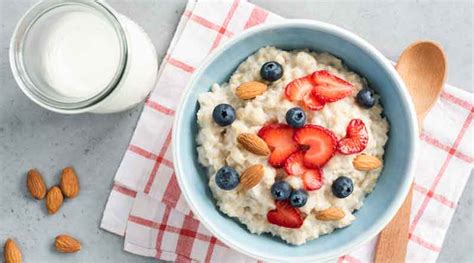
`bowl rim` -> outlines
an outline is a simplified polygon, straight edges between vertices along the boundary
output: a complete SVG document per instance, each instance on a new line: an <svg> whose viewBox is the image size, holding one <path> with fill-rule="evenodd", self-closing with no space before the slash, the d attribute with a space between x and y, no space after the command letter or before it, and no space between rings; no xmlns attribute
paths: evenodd
<svg viewBox="0 0 474 263"><path fill-rule="evenodd" d="M400 88L401 98L408 107L411 138L410 142L413 147L411 154L413 157L417 157L418 147L418 132L419 132L415 109L407 89L403 81L390 61L379 51L366 40L351 32L338 26L323 22L304 19L288 19L282 22L256 26L245 31L239 34L223 45L217 48L212 54L208 56L194 73L185 88L179 102L173 125L172 137L173 163L176 177L182 193L196 218L217 238L231 248L236 250L241 253L257 259L269 261L312 261L316 260L320 261L332 259L354 250L373 238L389 223L403 203L408 193L414 179L415 158L411 158L407 166L407 178L403 181L400 194L396 196L394 201L387 209L384 217L380 218L376 224L366 232L357 240L349 242L346 246L313 255L303 256L293 256L277 257L264 253L257 254L247 251L244 247L237 245L226 239L216 230L210 220L205 219L200 212L193 200L189 195L186 184L183 183L181 176L181 164L178 157L178 150L181 144L179 140L177 140L180 128L179 125L184 113L184 105L187 101L192 88L208 66L218 57L237 42L259 32L278 28L293 27L300 27L320 30L337 36L355 45L364 50L368 53L381 64L383 69L393 77L396 83Z"/></svg>

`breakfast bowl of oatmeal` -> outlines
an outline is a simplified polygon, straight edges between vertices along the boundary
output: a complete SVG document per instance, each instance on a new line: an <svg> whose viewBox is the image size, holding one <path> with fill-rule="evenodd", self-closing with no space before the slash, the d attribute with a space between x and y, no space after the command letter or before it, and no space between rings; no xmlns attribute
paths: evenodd
<svg viewBox="0 0 474 263"><path fill-rule="evenodd" d="M379 52L362 39L338 27L318 22L297 20L253 29L235 38L212 55L194 75L184 94L177 113L173 133L173 149L175 170L180 187L194 214L219 240L242 253L262 260L289 261L324 260L343 254L374 237L390 220L403 202L413 178L413 167L416 145L417 129L413 107L402 81L393 68Z"/></svg>

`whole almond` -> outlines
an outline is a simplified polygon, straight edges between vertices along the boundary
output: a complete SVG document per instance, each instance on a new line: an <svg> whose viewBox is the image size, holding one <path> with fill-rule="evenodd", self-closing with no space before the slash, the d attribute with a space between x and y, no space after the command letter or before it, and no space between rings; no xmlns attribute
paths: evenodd
<svg viewBox="0 0 474 263"><path fill-rule="evenodd" d="M63 169L60 180L60 187L64 196L68 198L73 198L77 196L79 192L79 184L77 176L73 168L71 167L67 167Z"/></svg>
<svg viewBox="0 0 474 263"><path fill-rule="evenodd" d="M6 263L20 263L22 262L22 258L21 251L14 241L12 239L8 239L5 244L4 247L4 259Z"/></svg>
<svg viewBox="0 0 474 263"><path fill-rule="evenodd" d="M258 155L266 156L266 155L270 154L270 150L268 146L265 141L264 142L261 138L254 134L248 133L243 133L238 136L237 140L240 144L244 148L248 151Z"/></svg>
<svg viewBox="0 0 474 263"><path fill-rule="evenodd" d="M68 235L58 235L55 239L55 247L57 251L64 253L73 253L78 251L81 249L81 245L79 241L72 237Z"/></svg>
<svg viewBox="0 0 474 263"><path fill-rule="evenodd" d="M263 83L255 81L254 81L243 83L236 89L235 93L238 98L245 100L252 99L264 93L267 89L267 85Z"/></svg>
<svg viewBox="0 0 474 263"><path fill-rule="evenodd" d="M46 194L46 186L42 177L38 170L34 169L32 169L28 171L27 176L27 186L28 190L32 196L34 198L40 200L44 198Z"/></svg>
<svg viewBox="0 0 474 263"><path fill-rule="evenodd" d="M353 159L353 165L357 170L364 171L369 171L375 169L376 169L382 166L382 162L376 157L370 155L362 154Z"/></svg>
<svg viewBox="0 0 474 263"><path fill-rule="evenodd" d="M243 190L248 190L254 187L260 182L263 177L264 173L264 169L263 165L257 164L249 167L241 174L240 179L240 188Z"/></svg>
<svg viewBox="0 0 474 263"><path fill-rule="evenodd" d="M48 211L49 214L53 214L57 212L61 206L63 202L63 196L61 191L59 187L58 186L54 186L49 189L49 190L46 196L46 207Z"/></svg>
<svg viewBox="0 0 474 263"><path fill-rule="evenodd" d="M344 211L338 208L334 207L331 207L324 210L315 212L315 215L318 220L326 221L330 221L337 220L344 218L345 214Z"/></svg>

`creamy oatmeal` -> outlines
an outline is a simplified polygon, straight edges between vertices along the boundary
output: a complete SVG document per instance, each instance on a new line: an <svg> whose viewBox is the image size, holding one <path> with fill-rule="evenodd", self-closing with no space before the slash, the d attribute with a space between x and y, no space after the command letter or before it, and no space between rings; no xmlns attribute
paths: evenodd
<svg viewBox="0 0 474 263"><path fill-rule="evenodd" d="M197 137L199 162L208 169L209 186L220 210L229 216L234 217L247 226L250 232L257 234L270 233L281 238L289 243L297 245L351 224L356 218L352 213L362 206L365 196L372 191L382 170L381 164L367 169L355 169L354 159L362 154L382 161L389 127L387 120L381 115L383 109L375 97L375 104L369 108L358 106L356 95L368 85L365 79L345 67L339 59L327 53L317 53L306 50L285 51L272 47L264 47L246 59L231 76L228 83L213 85L210 91L199 96L200 107L197 116L200 129ZM302 176L287 174L285 167L277 167L268 162L273 156L254 154L237 141L240 134L258 134L261 129L271 123L287 124L286 116L288 111L295 107L302 107L306 117L305 124L316 125L326 128L339 141L348 136L348 126L354 118L360 120L365 126L367 140L364 145L357 153L343 153L342 143L336 142L338 148L325 164L307 168L322 170L321 185L314 190L307 188ZM289 84L296 79L305 77L317 71L326 72L341 79L352 86L353 92L341 99L324 103L321 109L311 110L301 105L300 101L290 101L285 93ZM303 222L296 227L287 227L270 222L270 212L276 209L275 197L271 186L277 181L286 181L293 190L304 189L307 195L305 203L291 209L295 210ZM232 167L240 177L248 167L258 164L263 167L263 175L255 186L245 191L238 187L226 190L216 184L216 174L223 167ZM227 126L220 126L213 118L213 111L218 104L230 104L235 110L235 120ZM266 84L268 88L262 93L254 98L244 100L236 94L236 89L243 84L254 81ZM283 69L281 77L275 81L262 80L261 66L268 61L277 62ZM349 178L352 185L351 193L345 198L336 197L333 184L335 180L342 176ZM329 208L336 208L339 215L334 218L321 216L315 216ZM303 156L308 148L298 146Z"/></svg>

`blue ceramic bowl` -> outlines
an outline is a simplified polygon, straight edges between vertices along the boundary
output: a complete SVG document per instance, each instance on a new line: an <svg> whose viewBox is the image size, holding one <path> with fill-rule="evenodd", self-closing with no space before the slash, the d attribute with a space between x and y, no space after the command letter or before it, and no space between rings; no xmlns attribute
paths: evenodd
<svg viewBox="0 0 474 263"><path fill-rule="evenodd" d="M417 127L414 109L407 91L401 79L393 67L383 55L367 42L352 33L335 26L319 22L303 20L290 20L284 23L257 27L243 33L215 52L194 75L183 96L175 119L173 137L174 166L181 190L193 212L208 229L219 239L229 246L245 254L262 260L277 261L313 261L330 259L346 253L374 237L389 222L403 202L412 182L414 162L417 145ZM269 235L252 235L243 225L219 212L208 186L208 181L204 170L198 162L195 139L198 129L196 121L196 113L199 106L197 100L198 95L209 90L212 84L226 82L239 64L260 48L269 45L288 50L307 48L317 51L329 52L342 59L349 68L367 79L371 86L381 97L381 102L391 127L385 155L384 169L373 192L366 199L362 208L354 214L358 217L353 224L300 246L289 245L280 239Z"/></svg>

